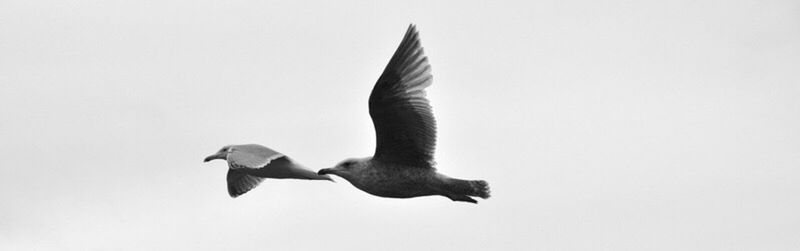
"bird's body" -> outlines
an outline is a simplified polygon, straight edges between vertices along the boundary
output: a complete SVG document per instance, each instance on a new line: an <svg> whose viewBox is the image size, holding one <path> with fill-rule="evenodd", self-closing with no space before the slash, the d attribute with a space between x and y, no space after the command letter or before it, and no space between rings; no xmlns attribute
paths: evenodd
<svg viewBox="0 0 800 251"><path fill-rule="evenodd" d="M296 163L286 156L273 150L263 146L255 144L247 144L245 145L233 145L225 146L216 153L206 158L205 162L217 159L222 159L228 162L229 170L227 176L228 190L230 197L237 197L245 193L259 185L264 178L288 179L326 180L333 181L328 175L320 175Z"/></svg>
<svg viewBox="0 0 800 251"><path fill-rule="evenodd" d="M271 163L257 168L244 167L239 170L245 174L257 177L265 178L286 179L298 179L321 180L330 180L329 176L320 175L305 168L293 167L293 161L285 156L271 161ZM290 167L292 168L278 168L281 167ZM274 165L274 168L269 166Z"/></svg>
<svg viewBox="0 0 800 251"><path fill-rule="evenodd" d="M434 176L437 174L431 169L409 167L403 165L388 163L382 163L368 159L354 166L346 179L351 182L354 186L368 193L378 196L396 198L409 198L413 197L433 195L437 194L437 187L441 186L442 182Z"/></svg>
<svg viewBox="0 0 800 251"><path fill-rule="evenodd" d="M467 196L489 197L487 183L481 181L469 181L451 178L439 173L433 168L421 168L391 163L385 163L368 158L354 163L349 172L340 175L360 190L376 196L392 198L407 198L436 195L444 196L456 201L477 202Z"/></svg>

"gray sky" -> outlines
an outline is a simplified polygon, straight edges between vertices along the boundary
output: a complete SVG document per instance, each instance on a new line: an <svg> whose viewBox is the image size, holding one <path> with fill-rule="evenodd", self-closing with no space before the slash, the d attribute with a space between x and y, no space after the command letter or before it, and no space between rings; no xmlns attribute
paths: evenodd
<svg viewBox="0 0 800 251"><path fill-rule="evenodd" d="M175 250L275 249L282 250L345 249L578 250L795 250L800 247L800 115L800 5L795 1L601 1L437 2L419 1L365 2L331 1L296 4L256 1L2 1L0 10L0 250ZM400 200L372 197L339 178L337 183L270 179L238 199L229 198L225 188L225 162L202 163L202 159L227 144L259 143L281 151L315 170L331 166L346 158L372 155L375 135L367 111L367 95L411 22L416 23L433 69L434 83L427 92L440 128L436 156L439 170L452 177L489 180L493 197L477 205L452 202L442 196Z"/></svg>

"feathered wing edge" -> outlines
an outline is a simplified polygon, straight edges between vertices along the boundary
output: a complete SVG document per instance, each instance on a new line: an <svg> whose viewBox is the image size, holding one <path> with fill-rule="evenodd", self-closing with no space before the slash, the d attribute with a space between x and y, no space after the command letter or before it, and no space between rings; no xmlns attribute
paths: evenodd
<svg viewBox="0 0 800 251"><path fill-rule="evenodd" d="M372 91L369 102L370 113L375 127L377 144L375 155L376 159L418 167L432 167L436 140L436 124L429 102L426 98L425 88L432 84L431 68L425 55L415 26L411 23L403 39L387 65Z"/></svg>
<svg viewBox="0 0 800 251"><path fill-rule="evenodd" d="M246 174L243 170L233 169L229 169L227 176L227 182L228 192L231 197L235 198L251 190L257 186L262 182L264 178L254 176Z"/></svg>

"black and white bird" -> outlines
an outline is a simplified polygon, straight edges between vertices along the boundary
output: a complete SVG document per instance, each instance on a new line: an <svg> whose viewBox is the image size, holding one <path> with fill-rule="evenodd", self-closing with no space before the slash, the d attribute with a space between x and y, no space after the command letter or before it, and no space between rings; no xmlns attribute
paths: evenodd
<svg viewBox="0 0 800 251"><path fill-rule="evenodd" d="M227 159L230 168L228 174L228 191L233 198L253 189L265 178L283 178L325 180L332 180L327 174L340 176L359 189L376 196L394 198L407 198L436 195L444 196L454 201L477 203L472 197L489 198L490 194L488 183L482 180L465 180L448 177L436 171L433 159L436 137L436 127L431 108L426 97L425 88L432 84L430 66L421 46L416 27L412 24L408 28L403 40L375 85L369 98L369 112L375 126L377 146L373 157L348 159L331 168L321 169L317 174L297 164L284 155L260 145L233 145L224 147L217 153L206 158L206 162L215 159Z"/></svg>
<svg viewBox="0 0 800 251"><path fill-rule="evenodd" d="M409 198L422 196L439 195L444 196L454 201L477 203L472 197L489 198L490 194L488 183L482 180L465 180L448 177L436 171L433 159L436 137L436 126L432 111L426 96L425 88L432 84L431 69L420 42L416 27L412 24L408 28L404 38L376 83L369 98L369 112L375 127L377 146L373 157L348 159L331 168L323 169L317 173L321 175L330 174L342 177L359 189L376 196L395 198Z"/></svg>
<svg viewBox="0 0 800 251"><path fill-rule="evenodd" d="M266 178L289 179L325 180L334 181L327 175L321 175L308 169L293 161L288 157L269 148L255 144L248 144L244 145L233 145L225 146L216 153L205 158L203 162L208 162L215 159L222 159L227 161L229 168L227 175L227 184L229 195L235 198L249 191L257 186Z"/></svg>

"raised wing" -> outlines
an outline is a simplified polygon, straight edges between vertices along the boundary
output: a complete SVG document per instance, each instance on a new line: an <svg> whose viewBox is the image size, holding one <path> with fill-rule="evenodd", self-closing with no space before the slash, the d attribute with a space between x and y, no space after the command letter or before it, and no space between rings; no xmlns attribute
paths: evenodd
<svg viewBox="0 0 800 251"><path fill-rule="evenodd" d="M428 101L425 97L425 88L432 84L432 76L430 72L430 66L422 48L416 28L412 23L408 29L400 45L394 54L372 90L369 100L369 109L376 132L376 150L373 158L381 161L401 164L414 167L429 168L433 166L433 155L435 148L436 134L435 121Z"/></svg>

